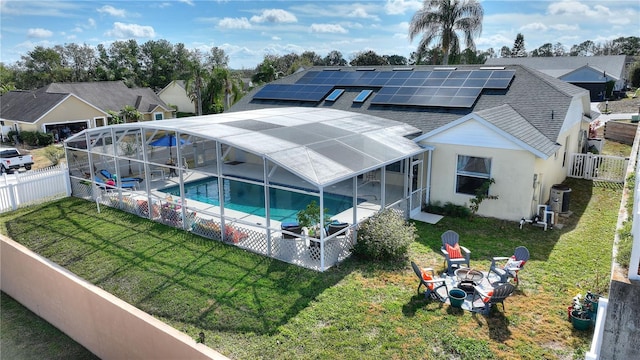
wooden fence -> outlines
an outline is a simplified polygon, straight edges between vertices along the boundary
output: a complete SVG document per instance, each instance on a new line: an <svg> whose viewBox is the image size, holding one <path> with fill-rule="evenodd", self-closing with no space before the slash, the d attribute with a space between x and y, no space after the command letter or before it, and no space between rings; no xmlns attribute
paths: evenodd
<svg viewBox="0 0 640 360"><path fill-rule="evenodd" d="M605 123L604 132L604 138L610 140L626 144L631 145L633 144L637 128L639 123L632 123L620 121L609 121Z"/></svg>

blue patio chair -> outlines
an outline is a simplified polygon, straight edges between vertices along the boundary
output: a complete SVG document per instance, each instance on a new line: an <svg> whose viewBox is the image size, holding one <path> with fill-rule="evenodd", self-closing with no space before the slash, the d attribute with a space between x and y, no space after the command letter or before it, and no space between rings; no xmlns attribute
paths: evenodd
<svg viewBox="0 0 640 360"><path fill-rule="evenodd" d="M435 271L431 268L420 268L416 263L412 261L411 264L414 272L420 281L417 290L418 294L420 294L420 290L422 286L425 286L424 294L425 298L429 298L443 302L447 300L436 290L444 286L445 290L445 294L448 294L448 289L446 283L446 279L442 278L435 278Z"/></svg>
<svg viewBox="0 0 640 360"><path fill-rule="evenodd" d="M103 180L97 177L94 177L95 181L100 189L109 191L118 188L118 184L116 181L115 185L108 184ZM125 189L131 189L135 190L136 188L137 183L133 182L121 182L119 187Z"/></svg>
<svg viewBox="0 0 640 360"><path fill-rule="evenodd" d="M124 177L120 179L123 183L132 182L136 182L140 183L145 179L138 177ZM115 179L114 175L107 170L106 169L102 169L98 172L106 179Z"/></svg>

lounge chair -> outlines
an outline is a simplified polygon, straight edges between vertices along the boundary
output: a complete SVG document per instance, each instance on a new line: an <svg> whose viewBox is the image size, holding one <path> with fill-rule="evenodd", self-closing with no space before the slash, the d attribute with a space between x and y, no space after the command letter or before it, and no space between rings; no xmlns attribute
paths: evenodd
<svg viewBox="0 0 640 360"><path fill-rule="evenodd" d="M137 185L137 182L115 182L115 184L108 184L103 180L97 177L94 178L94 179L99 188L103 190L111 190L115 189L119 187L125 189L131 189L135 190Z"/></svg>
<svg viewBox="0 0 640 360"><path fill-rule="evenodd" d="M124 183L132 182L136 182L140 183L144 180L143 178L135 177L124 177L119 179ZM103 169L98 172L106 179L115 179L113 174L108 171L109 170Z"/></svg>

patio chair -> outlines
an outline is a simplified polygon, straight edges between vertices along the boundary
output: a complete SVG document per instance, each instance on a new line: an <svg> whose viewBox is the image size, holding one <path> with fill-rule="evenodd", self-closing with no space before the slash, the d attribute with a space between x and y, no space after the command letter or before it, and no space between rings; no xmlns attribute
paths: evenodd
<svg viewBox="0 0 640 360"><path fill-rule="evenodd" d="M442 243L441 252L444 257L448 274L452 274L456 268L458 268L462 265L470 266L470 251L465 247L459 245L459 234L452 230L448 230L441 235Z"/></svg>
<svg viewBox="0 0 640 360"><path fill-rule="evenodd" d="M302 227L298 224L282 224L281 226L281 230L283 230L282 234L282 238L285 239L294 239L299 238L303 231Z"/></svg>
<svg viewBox="0 0 640 360"><path fill-rule="evenodd" d="M136 182L140 183L144 180L143 178L135 177L124 177L119 179L124 183L125 182ZM106 179L115 179L114 175L111 173L106 169L102 169L98 172Z"/></svg>
<svg viewBox="0 0 640 360"><path fill-rule="evenodd" d="M422 286L425 286L424 294L425 298L429 298L443 302L447 299L441 295L437 290L444 286L445 290L445 294L448 294L448 289L446 283L446 279L442 278L436 279L434 270L431 268L420 268L416 263L412 261L411 264L413 270L420 281L417 290L418 294L420 294L420 290Z"/></svg>
<svg viewBox="0 0 640 360"><path fill-rule="evenodd" d="M97 177L94 178L94 179L100 189L103 190L109 191L118 188L118 184L115 182L112 184L110 184L101 179ZM121 182L119 187L123 188L124 189L130 189L135 190L136 188L137 183L133 182Z"/></svg>
<svg viewBox="0 0 640 360"><path fill-rule="evenodd" d="M508 297L515 291L515 287L509 283L502 283L492 289L488 290L484 290L478 286L474 286L473 304L475 304L477 299L481 299L484 304L483 306L473 306L471 311L479 312L485 315L488 315L492 306L499 303L503 305L503 312L505 311L504 300Z"/></svg>
<svg viewBox="0 0 640 360"><path fill-rule="evenodd" d="M513 278L516 288L519 284L518 273L529 259L530 255L528 250L525 246L520 246L515 249L513 257L493 257L492 260L489 271L489 275L492 273L496 274L499 278L499 282L504 283L508 282L509 278Z"/></svg>
<svg viewBox="0 0 640 360"><path fill-rule="evenodd" d="M349 225L348 223L332 222L327 225L326 233L330 236L337 233L341 233L337 236L345 236L347 235L347 231L342 231L350 226Z"/></svg>

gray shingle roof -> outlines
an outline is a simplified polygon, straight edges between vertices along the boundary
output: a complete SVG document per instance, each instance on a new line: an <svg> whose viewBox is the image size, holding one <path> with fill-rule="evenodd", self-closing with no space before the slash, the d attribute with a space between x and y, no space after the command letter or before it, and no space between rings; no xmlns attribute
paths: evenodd
<svg viewBox="0 0 640 360"><path fill-rule="evenodd" d="M143 113L148 113L156 107L160 106L167 110L171 110L150 88L129 88L121 81L107 81L105 82L62 83L53 83L45 88L47 92L54 93L72 93L83 99L89 103L105 111L119 111L127 105L136 107L137 110ZM136 105L139 96L141 96L140 102Z"/></svg>
<svg viewBox="0 0 640 360"><path fill-rule="evenodd" d="M474 112L486 113L507 104L530 125L525 132L523 127L509 128L515 138L530 141L532 128L538 131L540 135L548 139L547 143L536 141L531 142L532 146L537 146L537 150L546 154L549 150L549 144L557 144L559 134L573 97L584 96L588 99L588 91L527 67L515 65L505 67L515 71L515 77L507 90L484 90L472 108L433 108L405 106L371 105L372 94L363 104L353 104L353 100L363 88L345 88L345 92L335 102L321 101L317 103L267 100L254 100L253 97L261 88L254 89L231 108L230 111L239 111L266 108L289 106L323 107L367 114L404 122L419 129L424 133L430 132ZM280 79L272 83L289 84L294 83L310 70L322 70L322 67L315 67ZM479 69L481 65L467 66L457 65L458 70ZM414 70L432 70L434 66L413 66ZM375 66L376 70L392 70L393 67ZM343 67L340 71L356 71L356 67Z"/></svg>
<svg viewBox="0 0 640 360"><path fill-rule="evenodd" d="M626 55L618 55L614 56L572 56L550 57L532 57L510 58L491 58L486 61L485 65L522 65L527 66L554 77L559 78L582 67L587 66L603 71L618 78L626 78L624 71L626 59Z"/></svg>
<svg viewBox="0 0 640 360"><path fill-rule="evenodd" d="M50 110L65 99L70 94L51 93L47 93L43 91L11 91L0 96L0 118L8 120L27 122L31 123L35 122L43 116Z"/></svg>

